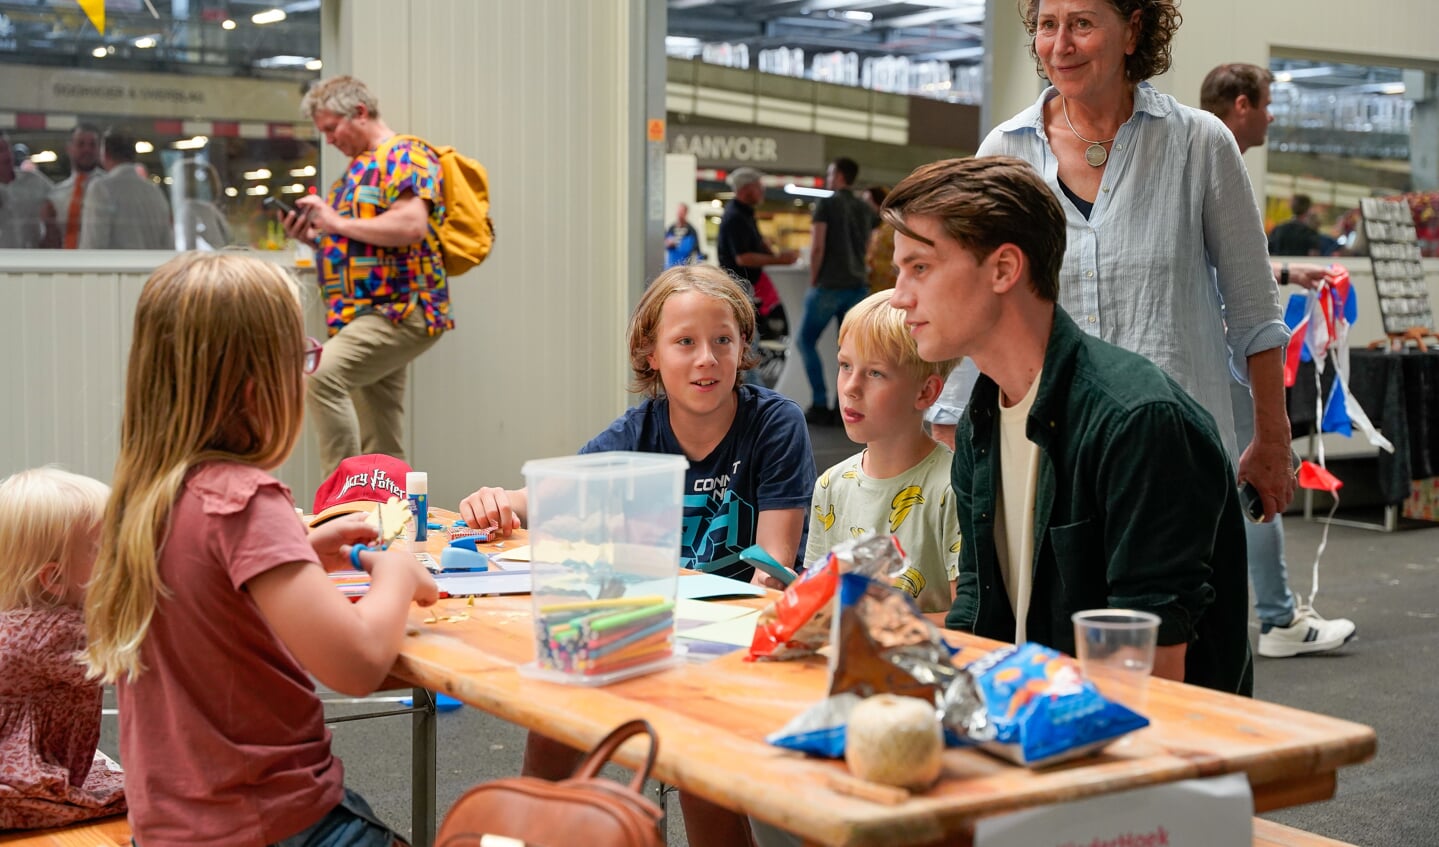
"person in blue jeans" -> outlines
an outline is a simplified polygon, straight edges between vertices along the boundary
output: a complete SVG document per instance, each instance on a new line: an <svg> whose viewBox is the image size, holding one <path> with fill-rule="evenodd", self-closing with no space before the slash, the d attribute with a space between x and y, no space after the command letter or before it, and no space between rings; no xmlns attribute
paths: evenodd
<svg viewBox="0 0 1439 847"><path fill-rule="evenodd" d="M838 422L838 417L828 404L828 385L816 344L831 321L838 327L847 311L869 294L865 252L871 233L878 221L874 211L850 190L859 172L858 163L846 157L839 157L828 165L826 187L835 193L816 202L812 220L812 244L810 254L810 289L806 296L799 334L798 348L812 392L812 404L805 416L808 423L831 425Z"/></svg>
<svg viewBox="0 0 1439 847"><path fill-rule="evenodd" d="M1290 588L1285 557L1283 519L1277 514L1267 523L1246 523L1248 570L1255 597L1255 612L1262 630L1257 643L1259 655L1269 658L1284 658L1339 649L1355 636L1356 624L1347 618L1325 619L1306 602L1298 602ZM1201 107L1215 114L1231 132L1241 152L1264 144L1268 125L1274 120L1269 110L1271 74L1266 68L1250 64L1236 63L1217 66L1206 76L1201 89ZM1276 283L1312 290L1323 284L1326 271L1322 266L1304 263L1270 263ZM1230 381L1237 443L1247 444L1253 435L1253 400L1248 386Z"/></svg>

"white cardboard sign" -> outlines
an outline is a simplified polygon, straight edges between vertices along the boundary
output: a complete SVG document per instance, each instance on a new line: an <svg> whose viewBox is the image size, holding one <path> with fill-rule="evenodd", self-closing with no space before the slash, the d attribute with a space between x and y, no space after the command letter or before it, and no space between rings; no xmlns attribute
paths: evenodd
<svg viewBox="0 0 1439 847"><path fill-rule="evenodd" d="M1216 778L1189 780L1047 806L1031 810L981 819L976 826L974 847L1253 847L1253 800L1247 777L1241 773Z"/></svg>

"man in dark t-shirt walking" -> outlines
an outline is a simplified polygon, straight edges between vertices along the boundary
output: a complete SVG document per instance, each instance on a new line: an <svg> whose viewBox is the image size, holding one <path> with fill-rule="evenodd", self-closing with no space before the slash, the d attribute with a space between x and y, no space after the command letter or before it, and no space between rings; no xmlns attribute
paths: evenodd
<svg viewBox="0 0 1439 847"><path fill-rule="evenodd" d="M1312 204L1311 198L1303 194L1294 194L1290 201L1293 217L1288 221L1278 224L1270 233L1268 241L1270 256L1321 256L1321 237L1317 230L1310 225L1308 218Z"/></svg>
<svg viewBox="0 0 1439 847"><path fill-rule="evenodd" d="M798 347L814 399L805 419L814 424L834 424L839 417L828 405L828 387L823 366L816 348L817 341L832 320L837 328L847 311L869 294L865 256L867 243L877 221L874 211L850 190L860 169L853 159L841 157L834 160L827 168L827 186L834 194L818 201L813 212L810 263L810 289L806 296L799 335Z"/></svg>
<svg viewBox="0 0 1439 847"><path fill-rule="evenodd" d="M790 250L776 255L761 235L755 217L755 208L763 199L762 171L742 166L731 173L727 181L734 191L734 197L725 209L719 228L716 243L717 257L720 267L745 283L747 291L753 296L755 287L765 266L792 264L797 258L797 253Z"/></svg>
<svg viewBox="0 0 1439 847"><path fill-rule="evenodd" d="M759 230L754 209L764 200L763 172L749 167L741 167L730 173L726 181L734 190L734 197L725 208L718 231L716 242L716 253L719 266L741 281L749 295L754 298L765 267L771 265L790 265L798 259L798 253L790 249L776 255L766 242ZM759 369L752 368L743 372L743 379L748 384L762 384ZM759 333L756 331L753 347L757 359L759 355Z"/></svg>

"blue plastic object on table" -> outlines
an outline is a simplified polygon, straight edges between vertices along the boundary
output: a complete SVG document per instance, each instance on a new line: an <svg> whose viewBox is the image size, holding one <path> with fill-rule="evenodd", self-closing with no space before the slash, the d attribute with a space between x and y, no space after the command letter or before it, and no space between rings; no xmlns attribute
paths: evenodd
<svg viewBox="0 0 1439 847"><path fill-rule="evenodd" d="M444 548L441 557L440 566L442 571L448 572L471 571L487 571L489 567L489 558L486 554L478 552L472 548L451 545Z"/></svg>

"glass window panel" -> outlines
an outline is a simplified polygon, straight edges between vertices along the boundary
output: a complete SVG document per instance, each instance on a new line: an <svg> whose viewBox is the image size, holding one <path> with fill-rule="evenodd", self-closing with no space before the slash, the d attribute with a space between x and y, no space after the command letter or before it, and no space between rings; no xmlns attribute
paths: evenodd
<svg viewBox="0 0 1439 847"><path fill-rule="evenodd" d="M76 245L107 249L154 246L156 218L169 229L165 247L212 249L240 246L282 250L285 237L261 203L265 196L293 197L316 190L319 148L312 125L298 111L304 85L320 76L320 1L275 4L253 0L106 0L104 20L91 21L75 0L0 0L0 202L0 248ZM113 135L109 172L97 150L97 136ZM71 176L77 170L86 172L86 183L77 191ZM86 238L83 231L87 203L94 225ZM71 199L79 199L80 213L70 210Z"/></svg>

